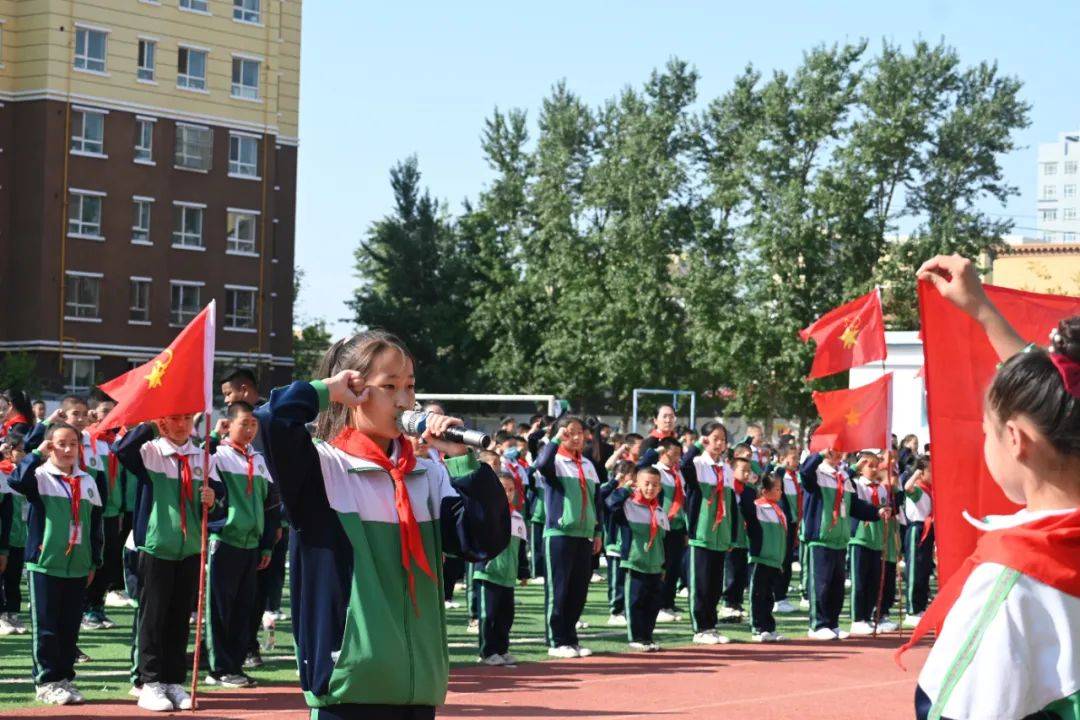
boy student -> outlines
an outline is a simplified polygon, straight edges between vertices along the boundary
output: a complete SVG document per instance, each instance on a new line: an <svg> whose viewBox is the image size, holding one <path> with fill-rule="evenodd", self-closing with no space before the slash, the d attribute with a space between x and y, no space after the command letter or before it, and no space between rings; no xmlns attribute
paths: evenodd
<svg viewBox="0 0 1080 720"><path fill-rule="evenodd" d="M21 584L27 535L27 521L29 509L24 496L13 491L9 485L10 477L25 454L22 450L22 438L14 435L9 435L0 447L2 454L0 458L0 636L25 633L26 629L19 618L22 602Z"/></svg>
<svg viewBox="0 0 1080 720"><path fill-rule="evenodd" d="M486 665L514 665L518 661L509 651L509 635L514 619L515 583L525 584L528 576L525 560L526 534L525 522L519 510L514 508L518 490L513 476L507 472L500 472L499 478L511 507L510 520L510 541L506 549L493 559L475 563L474 577L478 586L480 613L479 636L480 662Z"/></svg>
<svg viewBox="0 0 1080 720"><path fill-rule="evenodd" d="M685 503L685 485L680 468L682 445L673 436L659 440L658 450L660 458L655 466L660 473L661 481L663 510L667 517L669 526L668 530L664 535L664 576L662 586L660 611L657 618L657 622L670 622L682 620L675 606L676 585L683 572L687 543Z"/></svg>
<svg viewBox="0 0 1080 720"><path fill-rule="evenodd" d="M609 617L607 622L608 626L625 627L627 623L625 612L625 584L626 568L622 562L622 553L619 529L615 526L613 514L609 512L604 515L604 551L607 561ZM607 482L600 486L599 493L601 502L605 504L612 493L621 486L632 483L635 470L633 463L624 460L616 464Z"/></svg>
<svg viewBox="0 0 1080 720"><path fill-rule="evenodd" d="M723 583L725 554L731 546L732 517L726 512L725 487L733 482L731 467L726 463L727 439L726 427L717 422L709 422L702 425L700 440L682 457L681 468L687 491L686 506L690 552L689 569L689 594L694 643L712 645L730 642L727 637L717 632L717 608Z"/></svg>
<svg viewBox="0 0 1080 720"><path fill-rule="evenodd" d="M908 522L904 539L906 575L907 614L904 621L904 627L916 627L928 605L931 575L934 569L934 544L935 540L933 524L932 484L929 456L920 456L913 462L913 469L904 482L905 501L904 512Z"/></svg>
<svg viewBox="0 0 1080 720"><path fill-rule="evenodd" d="M733 478L744 485L739 509L746 524L749 541L751 623L752 639L757 642L776 642L786 639L777 633L773 614L774 594L777 578L782 572L783 561L787 554L789 517L780 504L783 495L782 480L767 472L760 477L760 497L752 484L751 461L747 458L736 458L733 462Z"/></svg>
<svg viewBox="0 0 1080 720"><path fill-rule="evenodd" d="M554 438L541 450L536 464L544 484L546 519L544 534L546 567L545 600L547 611L546 632L550 656L562 658L588 657L592 650L580 646L576 627L585 605L592 569L592 557L601 550L599 499L598 487L604 480L591 460L583 455L585 427L583 421L576 417L565 416L559 421Z"/></svg>
<svg viewBox="0 0 1080 720"><path fill-rule="evenodd" d="M804 536L808 544L810 608L808 637L815 640L846 639L850 633L839 629L839 618L843 603L845 579L845 552L851 531L849 519L873 522L892 516L890 507L877 508L855 496L847 473L840 465L843 454L835 450L827 450L809 455L800 467L799 474L804 490Z"/></svg>
<svg viewBox="0 0 1080 720"><path fill-rule="evenodd" d="M725 557L723 604L720 614L721 620L738 621L744 618L743 598L748 584L748 565L749 541L740 508L745 481L733 478L732 483L725 488L726 513L731 516L731 546ZM752 459L753 448L747 443L740 443L733 448L733 459L744 458L751 461L751 475L757 462Z"/></svg>
<svg viewBox="0 0 1080 720"><path fill-rule="evenodd" d="M202 513L214 511L211 516L221 515L219 502L225 492L216 469L216 456L210 456L208 486L204 487L203 451L192 442L193 414L181 414L138 425L117 441L114 449L122 464L137 477L138 485L134 517L134 542L139 551L138 570L139 586L136 658L140 686L138 706L151 712L191 708L191 699L182 686L186 677L186 651L191 613L198 580Z"/></svg>
<svg viewBox="0 0 1080 720"><path fill-rule="evenodd" d="M84 698L73 685L76 646L86 587L101 564L102 540L101 512L103 499L90 475L80 468L78 462L82 439L77 429L63 422L52 422L40 446L21 461L8 481L11 489L25 497L29 508L26 561L30 593L33 642L32 663L37 700L49 704L82 704Z"/></svg>
<svg viewBox="0 0 1080 720"><path fill-rule="evenodd" d="M799 454L799 447L793 443L782 447L778 454L779 465L771 473L782 482L782 504L790 521L787 528L787 548L782 569L773 591L777 601L772 611L782 614L795 612L796 608L788 600L789 589L793 574L792 570L795 558L800 555L801 547L799 538L802 516L802 489L797 473ZM804 578L807 573L803 569L801 574Z"/></svg>
<svg viewBox="0 0 1080 720"><path fill-rule="evenodd" d="M653 641L653 634L662 598L662 579L664 563L664 536L669 527L668 516L664 511L659 497L662 491L661 471L655 467L638 468L634 475L625 476L619 487L608 496L606 503L611 512L613 525L619 536L620 557L625 571L625 596L628 640L631 650L651 652L660 650L660 646Z"/></svg>
<svg viewBox="0 0 1080 720"><path fill-rule="evenodd" d="M892 527L891 522L867 522L852 519L851 524L851 535L848 546L849 572L851 583L851 597L850 604L851 620L850 635L873 635L878 591L881 584L881 562L887 533ZM880 457L872 452L864 451L859 454L855 469L856 474L854 488L858 498L876 508L892 507L892 499L888 487L881 482L881 473L886 470Z"/></svg>
<svg viewBox="0 0 1080 720"><path fill-rule="evenodd" d="M210 665L207 684L229 687L252 687L255 682L241 671L248 648L248 635L235 629L244 627L256 610L256 572L269 566L273 548L279 496L271 490L272 480L263 456L250 445L259 427L252 406L245 401L236 401L228 406L227 437L220 441L214 454L216 472L225 488L226 517L213 523L208 556L209 579L207 601L210 611L207 637Z"/></svg>

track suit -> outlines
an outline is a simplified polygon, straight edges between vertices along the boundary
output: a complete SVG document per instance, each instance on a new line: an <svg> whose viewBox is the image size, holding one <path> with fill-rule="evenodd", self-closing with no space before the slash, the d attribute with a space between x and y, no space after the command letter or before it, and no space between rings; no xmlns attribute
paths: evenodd
<svg viewBox="0 0 1080 720"><path fill-rule="evenodd" d="M102 564L102 498L92 477L76 466L68 476L34 450L19 463L9 480L11 489L24 496L29 507L25 561L28 573L33 641L32 650L33 679L36 685L74 679L75 655L88 575Z"/></svg>
<svg viewBox="0 0 1080 720"><path fill-rule="evenodd" d="M545 582L546 638L550 647L579 646L576 626L585 605L592 569L593 541L600 536L599 486L603 481L596 468L588 457L572 458L560 452L560 443L553 439L541 450L536 465L543 483L546 515L544 537L547 576Z"/></svg>
<svg viewBox="0 0 1080 720"><path fill-rule="evenodd" d="M724 606L730 609L742 611L743 607L743 599L748 582L749 541L741 509L743 483L737 483L732 476L725 485L726 514L731 517L731 529L732 535L731 546L725 557L724 588L722 596Z"/></svg>
<svg viewBox="0 0 1080 720"><path fill-rule="evenodd" d="M717 623L717 607L723 586L725 553L731 548L732 520L724 501L724 486L733 482L732 469L724 462L715 462L696 443L684 454L680 465L687 489L687 511L690 554L689 571L689 589L692 626L695 633L714 630Z"/></svg>
<svg viewBox="0 0 1080 720"><path fill-rule="evenodd" d="M669 468L661 462L654 465L661 473L663 512L668 515L669 529L664 535L664 575L662 584L661 609L674 610L678 582L683 573L688 540L685 505L685 483L680 468ZM675 513L671 512L677 496L681 504Z"/></svg>
<svg viewBox="0 0 1080 720"><path fill-rule="evenodd" d="M88 472L92 473L104 489L103 526L103 566L87 590L85 606L86 611L103 611L105 594L111 588L119 584L122 577L122 551L124 540L122 533L124 500L125 498L123 480L119 462L106 439L84 430L85 461Z"/></svg>
<svg viewBox="0 0 1080 720"><path fill-rule="evenodd" d="M754 633L775 632L776 626L773 610L777 577L781 575L788 547L788 528L791 520L780 503L774 504L757 497L757 489L746 485L740 499L740 510L746 524L749 542L749 564L751 615L751 628Z"/></svg>
<svg viewBox="0 0 1080 720"><path fill-rule="evenodd" d="M140 683L184 684L187 672L186 651L190 627L190 616L197 595L201 544L201 523L203 508L200 496L204 478L204 452L190 440L178 447L164 437L157 437L157 427L149 422L138 425L115 442L114 449L120 461L137 479L138 483L133 521L134 542L138 550L139 604L137 619L136 662ZM215 456L209 456L209 481L216 498L207 519L216 519L223 514L224 488L217 473ZM190 494L185 493L185 476L190 478Z"/></svg>
<svg viewBox="0 0 1080 720"><path fill-rule="evenodd" d="M509 537L509 510L505 493L494 472L471 454L448 458L445 465L420 456L404 482L434 580L413 565L415 604L410 594L410 575L403 566L401 528L395 508L395 484L386 470L370 461L349 454L330 443L313 440L305 426L329 405L328 389L322 382L295 382L272 392L268 402L256 410L269 468L279 486L290 524L290 574L292 623L301 687L314 718L433 717L434 707L444 702L448 686L449 662L439 558L445 550L472 561L494 558L506 547ZM393 441L390 461L400 456L403 438Z"/></svg>
<svg viewBox="0 0 1080 720"><path fill-rule="evenodd" d="M605 513L604 526L604 551L607 561L607 577L609 612L613 616L625 616L625 583L626 569L622 564L620 539L618 528L613 525L613 514L609 511ZM608 497L619 487L617 478L611 478L600 486L599 492L601 501L606 507Z"/></svg>
<svg viewBox="0 0 1080 720"><path fill-rule="evenodd" d="M790 469L781 466L774 469L773 475L781 480L783 487L783 496L781 504L790 521L787 527L787 547L782 568L774 588L774 594L777 602L787 599L793 574L793 562L800 557L800 546L799 537L802 515L802 487L799 481L797 470ZM801 573L803 579L806 575L805 566Z"/></svg>
<svg viewBox="0 0 1080 720"><path fill-rule="evenodd" d="M837 629L844 598L845 568L845 553L851 530L849 518L873 522L879 521L877 509L855 496L846 472L826 463L822 454L815 453L808 456L800 467L799 474L804 490L804 536L808 544L810 607L810 629Z"/></svg>
<svg viewBox="0 0 1080 720"><path fill-rule="evenodd" d="M612 514L612 523L618 534L622 565L625 569L625 596L628 642L651 643L658 613L661 608L663 588L662 583L665 562L664 553L664 538L669 528L669 520L661 504L651 507L634 499L629 488L617 488L608 496L606 503ZM655 535L651 535L654 522L656 527Z"/></svg>
<svg viewBox="0 0 1080 720"><path fill-rule="evenodd" d="M29 507L24 496L12 490L9 484L10 477L16 466L9 460L0 461L0 555L8 557L5 571L0 576L0 614L9 613L18 615L21 611L22 597L21 582L26 544Z"/></svg>
<svg viewBox="0 0 1080 720"><path fill-rule="evenodd" d="M904 547L906 570L906 614L921 615L925 610L929 602L930 579L934 569L934 551L935 535L933 525L933 509L931 493L917 484L911 491L906 493L904 512L908 522L905 532Z"/></svg>
<svg viewBox="0 0 1080 720"><path fill-rule="evenodd" d="M859 521L854 519L850 521L851 535L848 545L849 576L851 580L850 615L852 622L865 622L873 625L878 592L881 581L881 563L887 531L891 531L893 523ZM892 506L888 491L885 486L860 476L853 481L854 489L859 499L877 508Z"/></svg>
<svg viewBox="0 0 1080 720"><path fill-rule="evenodd" d="M217 677L241 673L245 657L249 649L249 638L246 633L238 631L252 615L262 612L256 606L257 584L257 567L261 558L270 558L273 549L276 529L278 494L271 491L273 481L262 454L251 447L241 449L224 442L218 445L214 454L216 471L225 489L226 518L215 522L211 528L208 556L208 578L206 603L210 611L207 638L211 674Z"/></svg>
<svg viewBox="0 0 1080 720"><path fill-rule="evenodd" d="M546 571L544 534L546 523L546 515L543 485L539 473L533 466L526 474L526 513L529 536L529 556L530 578L546 578Z"/></svg>
<svg viewBox="0 0 1080 720"><path fill-rule="evenodd" d="M480 658L486 658L495 655L503 655L509 652L509 638L515 614L515 584L529 576L525 558L527 539L525 522L519 510L512 510L510 516L510 541L506 549L493 559L476 563L474 575L478 583L480 612L479 623L479 636Z"/></svg>

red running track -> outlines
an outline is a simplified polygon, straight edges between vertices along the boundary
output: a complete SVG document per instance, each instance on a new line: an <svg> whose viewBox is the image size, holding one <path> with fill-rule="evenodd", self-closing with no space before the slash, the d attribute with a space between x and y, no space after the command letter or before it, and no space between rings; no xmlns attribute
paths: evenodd
<svg viewBox="0 0 1080 720"><path fill-rule="evenodd" d="M753 716L756 720L795 718L802 720L907 720L913 716L913 697L917 676L929 649L925 644L906 655L907 673L897 668L892 659L897 637L828 643L789 642L778 645L733 644L728 646L679 648L648 655L602 655L583 660L523 664L515 668L466 667L453 669L447 705L438 712L440 718L548 719L573 718L601 718L682 720ZM298 720L308 716L297 688L270 687L244 691L217 691L201 696L199 717L236 720ZM1 714L5 717L44 717L78 719L89 717L169 717L140 710L132 703L94 703L76 708L36 707Z"/></svg>

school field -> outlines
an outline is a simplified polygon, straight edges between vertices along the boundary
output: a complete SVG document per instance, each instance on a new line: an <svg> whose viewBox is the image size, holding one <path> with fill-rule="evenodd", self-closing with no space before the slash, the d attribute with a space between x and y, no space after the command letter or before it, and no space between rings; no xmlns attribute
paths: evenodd
<svg viewBox="0 0 1080 720"><path fill-rule="evenodd" d="M660 718L670 720L713 718L731 714L759 719L798 717L802 720L873 717L877 720L910 719L916 678L927 648L917 648L906 656L907 673L896 667L891 657L900 640L894 635L824 643L806 640L806 611L778 618L780 631L790 638L786 643L763 645L751 643L747 626L723 625L733 642L724 646L693 646L688 621L658 626L656 638L664 650L647 655L627 653L625 629L606 627L606 585L592 584L584 619L591 626L581 632L582 642L599 655L574 661L548 660L543 640L543 587L520 588L511 650L521 662L516 668L493 668L476 665L477 637L466 633L465 608L448 611L450 657L453 664L450 693L439 717L546 718ZM154 716L138 709L128 693L131 609L109 608L109 616L118 623L115 629L82 632L79 645L93 660L77 667L77 685L89 701L85 706L47 707L34 704L30 672L30 635L0 637L0 717L50 716L64 718ZM277 720L308 717L297 684L288 620L278 622L275 649L264 653L265 667L249 672L261 685L255 690L219 690L200 684L200 714L214 718L255 718Z"/></svg>

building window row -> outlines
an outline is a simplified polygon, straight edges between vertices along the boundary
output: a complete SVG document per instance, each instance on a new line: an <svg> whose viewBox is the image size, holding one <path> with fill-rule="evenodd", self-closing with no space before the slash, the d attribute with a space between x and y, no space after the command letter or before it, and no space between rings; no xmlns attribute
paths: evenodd
<svg viewBox="0 0 1080 720"><path fill-rule="evenodd" d="M107 74L107 62L109 29L77 25L73 67L80 71L99 74ZM176 84L178 88L199 92L209 92L207 74L209 49L188 45L180 45L177 52L177 69ZM260 82L262 58L232 54L230 94L234 99L260 101ZM157 41L141 37L138 41L136 79L143 82L156 82ZM258 22L259 10L258 0L235 0L234 17L242 22Z"/></svg>
<svg viewBox="0 0 1080 720"><path fill-rule="evenodd" d="M101 303L104 274L78 271L65 271L65 320L81 322L102 322ZM226 284L224 291L224 329L241 332L253 332L257 331L256 312L258 287ZM203 308L203 283L198 281L170 280L169 326L183 327L194 319ZM138 325L151 325L151 278L131 276L129 280L129 296L128 323Z"/></svg>

